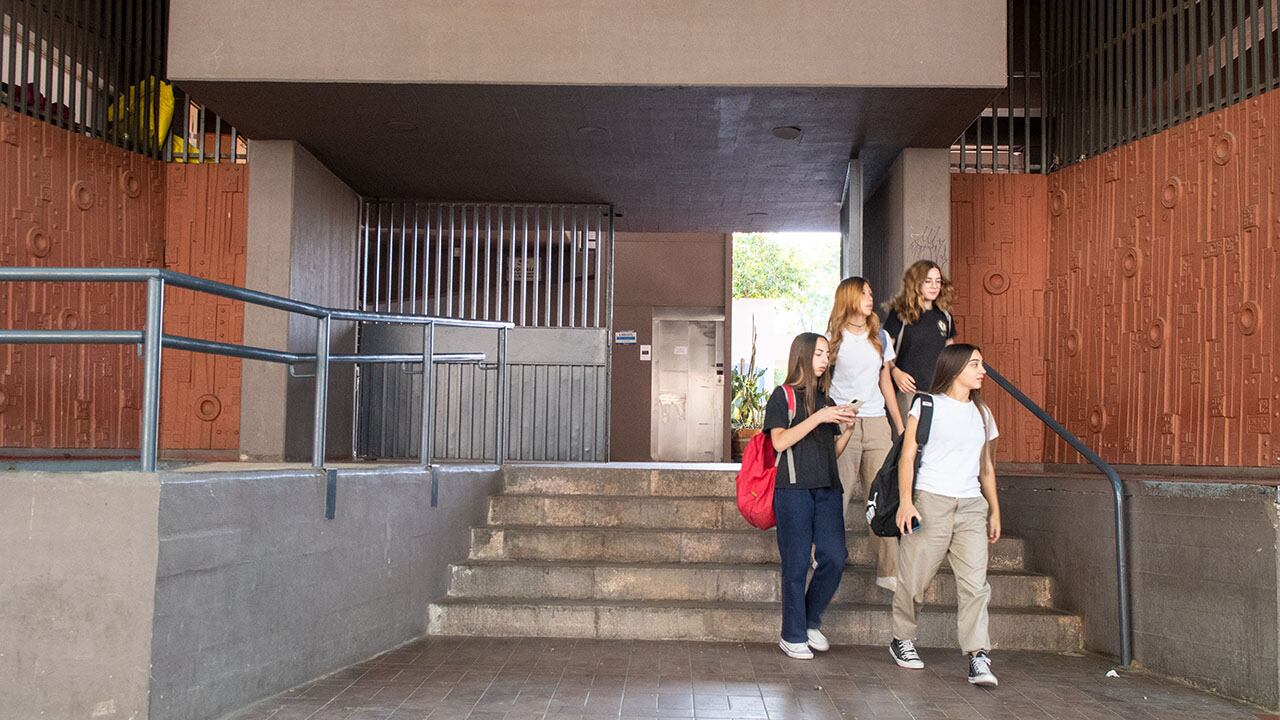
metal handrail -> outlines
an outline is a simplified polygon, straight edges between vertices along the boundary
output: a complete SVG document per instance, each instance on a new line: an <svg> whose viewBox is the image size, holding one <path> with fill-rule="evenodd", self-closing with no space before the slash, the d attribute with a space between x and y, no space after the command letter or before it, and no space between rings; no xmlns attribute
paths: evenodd
<svg viewBox="0 0 1280 720"><path fill-rule="evenodd" d="M1123 484L1116 470L1074 434L1023 393L989 364L984 363L986 373L1011 396L1026 408L1063 440L1106 475L1112 486L1115 518L1115 541L1121 666L1130 667L1132 660L1131 615L1129 591L1128 545L1126 525L1125 502Z"/></svg>
<svg viewBox="0 0 1280 720"><path fill-rule="evenodd" d="M0 268L0 282L146 282L147 304L143 331L120 330L0 330L0 344L142 344L144 368L140 464L144 472L155 472L158 456L161 353L162 347L290 365L315 364L315 395L312 467L324 467L329 365L335 363L417 363L422 365L421 439L419 457L421 465L430 465L433 453L433 368L436 363L484 362L485 353L434 353L435 327L440 326L496 330L498 387L505 388L507 338L514 323L346 310L330 308L163 269L149 268L16 268ZM315 317L317 321L316 353L298 353L163 334L163 310L165 286L172 286L265 307ZM337 354L329 352L332 322L370 322L423 326L423 351L418 354ZM501 464L505 457L505 392L498 392L495 462Z"/></svg>

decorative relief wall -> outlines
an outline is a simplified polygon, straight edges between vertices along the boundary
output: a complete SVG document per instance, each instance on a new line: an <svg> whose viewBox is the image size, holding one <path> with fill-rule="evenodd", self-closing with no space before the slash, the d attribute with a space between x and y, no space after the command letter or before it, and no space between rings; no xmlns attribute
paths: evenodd
<svg viewBox="0 0 1280 720"><path fill-rule="evenodd" d="M951 278L956 290L955 315L959 340L981 346L986 361L1034 400L1043 405L1045 392L1044 282L1048 272L1047 179L1042 175L953 174L951 185ZM992 382L983 392L1000 426L1001 438L996 444L997 461L1042 462L1045 426Z"/></svg>
<svg viewBox="0 0 1280 720"><path fill-rule="evenodd" d="M169 166L0 108L0 266L169 266L219 278L229 276L222 266L239 261L238 278L243 279L243 256L247 230L244 203L245 166ZM0 345L0 448L137 448L140 440L141 365L133 346ZM145 304L143 287L118 284L0 284L0 328L141 329ZM220 448L237 446L238 411L221 413L205 427L177 419L207 407L182 399L204 387L224 407L239 407L238 362L217 364L214 376L183 372L181 353L165 353L163 448ZM200 337L239 338L242 328L238 313L192 306L183 333ZM169 292L170 314L192 302ZM205 186L217 187L214 201Z"/></svg>
<svg viewBox="0 0 1280 720"><path fill-rule="evenodd" d="M1280 448L1274 435L1280 413L1280 334L1274 321L1280 265L1280 215L1274 192L1280 155L1280 92L1274 92L1168 130L1049 176L1050 248L1048 287L1047 398L1050 410L1108 459L1121 463L1249 466L1280 466ZM1045 446L1049 461L1076 461L1076 455L1051 439Z"/></svg>
<svg viewBox="0 0 1280 720"><path fill-rule="evenodd" d="M170 164L165 167L167 181L165 266L172 270L240 286L244 286L247 231L247 165L211 164L200 166ZM241 361L233 358L166 349L162 362L163 371L161 448L239 449ZM166 292L165 333L238 344L243 341L243 303L175 288Z"/></svg>

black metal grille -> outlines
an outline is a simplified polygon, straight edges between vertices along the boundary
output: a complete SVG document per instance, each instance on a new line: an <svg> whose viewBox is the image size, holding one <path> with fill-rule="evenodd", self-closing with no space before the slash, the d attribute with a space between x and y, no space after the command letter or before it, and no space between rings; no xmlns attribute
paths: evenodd
<svg viewBox="0 0 1280 720"><path fill-rule="evenodd" d="M2 0L4 33L0 53L4 70L0 85L0 104L13 111L159 159L190 161L244 160L245 144L232 128L194 104L165 80L169 14L169 0Z"/></svg>
<svg viewBox="0 0 1280 720"><path fill-rule="evenodd" d="M1057 169L1231 105L1276 87L1280 77L1277 24L1280 19L1280 0L1011 0L1008 7L1009 84L952 147L953 170L964 172L1042 172Z"/></svg>

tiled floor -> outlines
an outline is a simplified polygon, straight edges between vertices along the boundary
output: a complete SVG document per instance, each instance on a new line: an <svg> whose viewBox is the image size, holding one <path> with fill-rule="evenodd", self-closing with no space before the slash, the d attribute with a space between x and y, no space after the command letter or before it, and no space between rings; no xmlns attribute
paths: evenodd
<svg viewBox="0 0 1280 720"><path fill-rule="evenodd" d="M959 718L1010 720L1119 718L1172 720L1253 719L1261 717L1256 710L1143 674L1126 674L1117 680L1104 677L1110 665L1098 658L1015 652L993 654L994 668L1002 684L995 690L976 689L965 681L965 662L957 651L922 650L928 668L918 672L896 667L884 647L838 647L812 661L790 660L770 645L578 640L432 638L421 640L263 702L233 716L237 720L530 720L618 718L683 718L936 720Z"/></svg>

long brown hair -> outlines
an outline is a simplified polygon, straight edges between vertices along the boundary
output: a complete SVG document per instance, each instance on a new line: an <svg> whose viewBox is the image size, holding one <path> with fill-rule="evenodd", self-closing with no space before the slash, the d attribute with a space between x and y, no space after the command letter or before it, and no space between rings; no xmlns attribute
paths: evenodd
<svg viewBox="0 0 1280 720"><path fill-rule="evenodd" d="M789 352L788 369L785 383L804 392L804 399L807 414L811 415L815 410L815 398L820 394L826 394L830 380L830 371L826 372L820 377L816 376L813 369L813 360L818 340L827 341L822 334L806 332L798 335L793 339Z"/></svg>
<svg viewBox="0 0 1280 720"><path fill-rule="evenodd" d="M946 394L958 376L964 369L975 352L981 353L980 347L965 343L957 343L944 347L937 360L932 384L929 390L930 394L937 395ZM970 390L969 396L979 413L983 426L983 450L980 456L980 469L986 462L988 435L988 408L982 399L980 390Z"/></svg>
<svg viewBox="0 0 1280 720"><path fill-rule="evenodd" d="M861 277L854 276L845 279L837 286L828 325L829 355L830 366L834 367L843 341L843 328L853 318L861 315L860 305L864 291L869 287L868 281ZM884 349L879 336L880 321L876 313L872 312L866 316L868 340L875 349L878 356L883 356Z"/></svg>
<svg viewBox="0 0 1280 720"><path fill-rule="evenodd" d="M954 289L941 267L931 260L919 260L912 264L903 275L903 284L901 293L890 301L887 306L896 312L903 322L908 325L916 323L925 310L923 292L919 289L931 270L937 269L941 275L942 287L938 297L934 302L934 306L941 310L947 310L951 306L954 294Z"/></svg>

